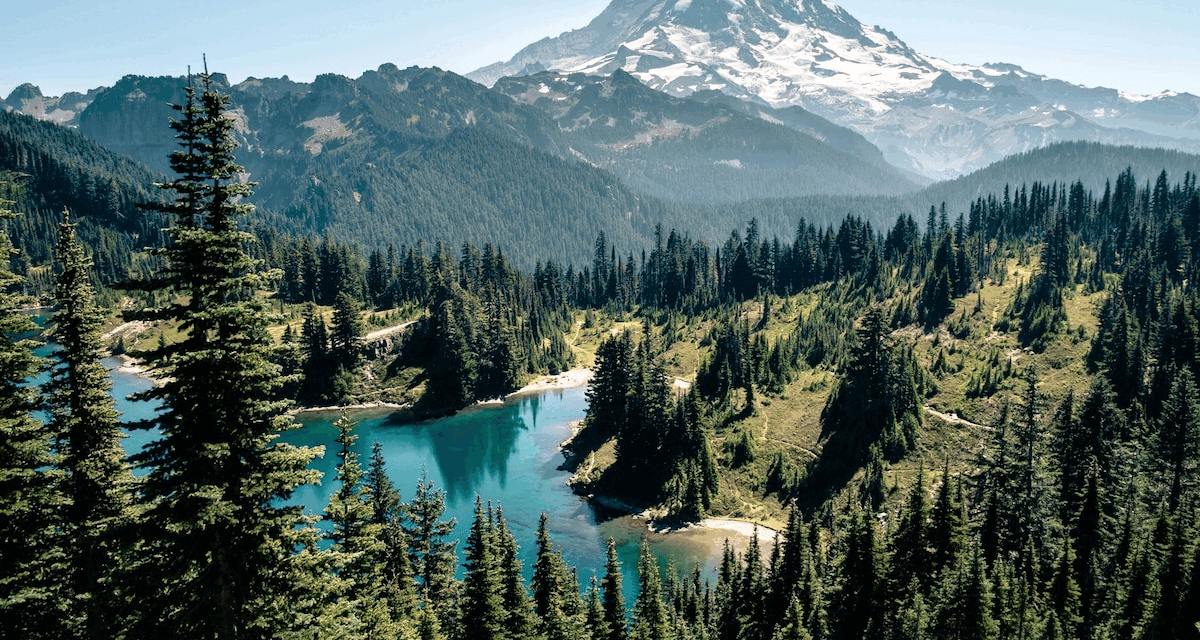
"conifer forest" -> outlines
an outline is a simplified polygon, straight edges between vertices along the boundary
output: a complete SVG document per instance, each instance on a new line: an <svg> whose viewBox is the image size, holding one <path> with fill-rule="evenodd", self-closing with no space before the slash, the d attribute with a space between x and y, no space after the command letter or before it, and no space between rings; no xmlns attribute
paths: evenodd
<svg viewBox="0 0 1200 640"><path fill-rule="evenodd" d="M383 231L341 237L306 226L322 209L257 210L254 191L281 189L242 167L229 97L207 72L187 81L169 124L175 145L165 176L56 125L0 111L0 200L0 638L47 639L643 640L1200 639L1200 291L1200 195L1193 155L1146 174L1129 169L1065 179L1055 173L987 189L942 182L921 196L815 197L695 205L639 200L640 226L606 231L589 193L572 200L590 252L560 245L546 223L528 222L524 236L477 242ZM625 505L659 527L680 528L719 516L762 525L742 548L725 543L715 574L662 562L643 544L636 568L636 599L626 600L626 570L611 540L596 576L570 567L541 514L532 565L525 567L503 505L478 494L470 523L447 517L445 489L424 478L414 489L392 482L380 444L362 456L354 412L342 412L335 443L324 448L291 444L280 436L299 427L294 409L392 402L401 421L431 420L515 392L537 377L590 368L586 414L560 456L576 493ZM125 421L117 410L104 358L114 353L135 361L156 383L139 396L161 408L145 421ZM592 168L563 169L531 151L508 169L581 185ZM1004 161L1034 173L1088 147L1068 143ZM288 502L297 489L320 483L333 493L318 514ZM495 156L508 147L481 135L452 141ZM1123 147L1094 146L1098 167L1121 163ZM128 432L150 433L149 445L129 454L121 442ZM332 477L310 467L320 455L337 461Z"/></svg>

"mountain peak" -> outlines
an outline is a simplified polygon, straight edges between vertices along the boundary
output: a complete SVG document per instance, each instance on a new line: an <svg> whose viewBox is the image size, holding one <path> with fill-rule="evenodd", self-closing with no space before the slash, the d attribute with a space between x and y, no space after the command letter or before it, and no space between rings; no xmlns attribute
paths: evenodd
<svg viewBox="0 0 1200 640"><path fill-rule="evenodd" d="M509 61L478 69L467 77L490 86L505 75L522 75L541 70L607 75L621 69L648 86L679 97L712 90L778 109L797 105L860 133L882 150L893 165L936 179L950 178L1004 157L1061 140L1076 140L1085 129L1092 141L1167 146L1185 150L1200 150L1200 99L1172 95L1136 96L1105 89L1091 89L1041 76L1010 64L963 65L921 55L887 29L865 25L830 0L615 0L586 27L528 45ZM1060 107L1077 115L1070 122L1042 117Z"/></svg>
<svg viewBox="0 0 1200 640"><path fill-rule="evenodd" d="M44 97L39 87L30 83L23 83L12 90L5 101L10 104L15 105L23 101L33 99L39 99Z"/></svg>

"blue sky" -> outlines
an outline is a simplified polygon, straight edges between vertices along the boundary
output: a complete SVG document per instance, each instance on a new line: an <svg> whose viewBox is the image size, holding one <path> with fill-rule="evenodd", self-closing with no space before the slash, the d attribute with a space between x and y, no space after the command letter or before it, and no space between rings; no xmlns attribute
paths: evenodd
<svg viewBox="0 0 1200 640"><path fill-rule="evenodd" d="M530 42L584 25L604 8L608 0L349 0L344 3L309 0L209 0L200 12L184 3L143 0L35 0L10 4L3 12L6 24L0 43L0 95L5 96L20 83L33 82L48 95L112 84L124 74L179 75L201 64L201 54L207 54L211 70L227 73L235 83L249 76L310 80L317 74L331 72L355 77L382 64L437 66L462 73L508 57ZM1080 84L1148 93L1169 89L1200 95L1200 3L1189 1L1136 2L1053 0L1014 2L935 2L924 0L845 0L840 4L863 23L883 25L921 53L963 63L1011 62L1034 72Z"/></svg>

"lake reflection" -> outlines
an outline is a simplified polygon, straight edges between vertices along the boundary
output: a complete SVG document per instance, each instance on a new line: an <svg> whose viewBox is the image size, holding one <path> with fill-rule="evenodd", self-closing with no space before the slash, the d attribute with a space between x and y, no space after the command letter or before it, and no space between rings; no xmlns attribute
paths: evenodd
<svg viewBox="0 0 1200 640"><path fill-rule="evenodd" d="M630 517L604 518L565 484L571 474L557 468L564 461L557 446L571 435L570 422L582 419L586 409L585 388L572 388L514 397L507 402L476 406L448 418L405 424L393 422L388 411L354 411L350 417L358 421L356 450L365 467L375 440L381 443L387 470L405 500L410 498L423 471L447 496L446 516L459 520L453 536L461 542L468 533L476 494L501 507L519 547L526 574L531 576L539 514L547 512L550 535L568 563L578 568L582 585L603 572L606 539L614 538L625 570L625 595L630 606L636 596L636 563L639 543L645 537L664 565L670 560L683 572L700 565L706 578L715 579L724 531L692 531L662 536L647 531L646 521ZM307 413L299 419L304 428L284 434L285 441L300 445L324 445L327 453L313 465L326 474L322 486L301 488L293 499L315 514L322 510L336 487L333 478L337 460L334 423L340 412ZM734 535L737 549L743 547L746 539Z"/></svg>

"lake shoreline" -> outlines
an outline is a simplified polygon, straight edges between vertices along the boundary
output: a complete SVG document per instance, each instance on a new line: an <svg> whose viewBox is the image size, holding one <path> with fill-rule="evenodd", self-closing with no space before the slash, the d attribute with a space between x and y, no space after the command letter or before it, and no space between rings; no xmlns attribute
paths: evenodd
<svg viewBox="0 0 1200 640"><path fill-rule="evenodd" d="M502 406L505 402L526 395L532 395L560 389L578 388L589 384L593 374L591 368L581 368L562 372L558 374L541 376L519 389L501 398L483 400L454 411L438 412L427 415L419 415L411 409L415 406L411 403L401 404L383 401L376 401L339 406L299 407L290 411L294 415L304 415L343 411L391 410L402 421L418 421L448 417L479 409Z"/></svg>
<svg viewBox="0 0 1200 640"><path fill-rule="evenodd" d="M750 539L756 532L760 544L771 543L779 532L775 529L756 522L729 518L705 518L697 522L686 523L681 525L673 525L665 524L661 521L650 521L649 528L657 533L668 534L696 530L729 531Z"/></svg>
<svg viewBox="0 0 1200 640"><path fill-rule="evenodd" d="M558 389L575 388L589 385L594 373L591 368L579 368L563 371L558 374L541 376L523 387L507 395L506 399L522 395L536 393Z"/></svg>

